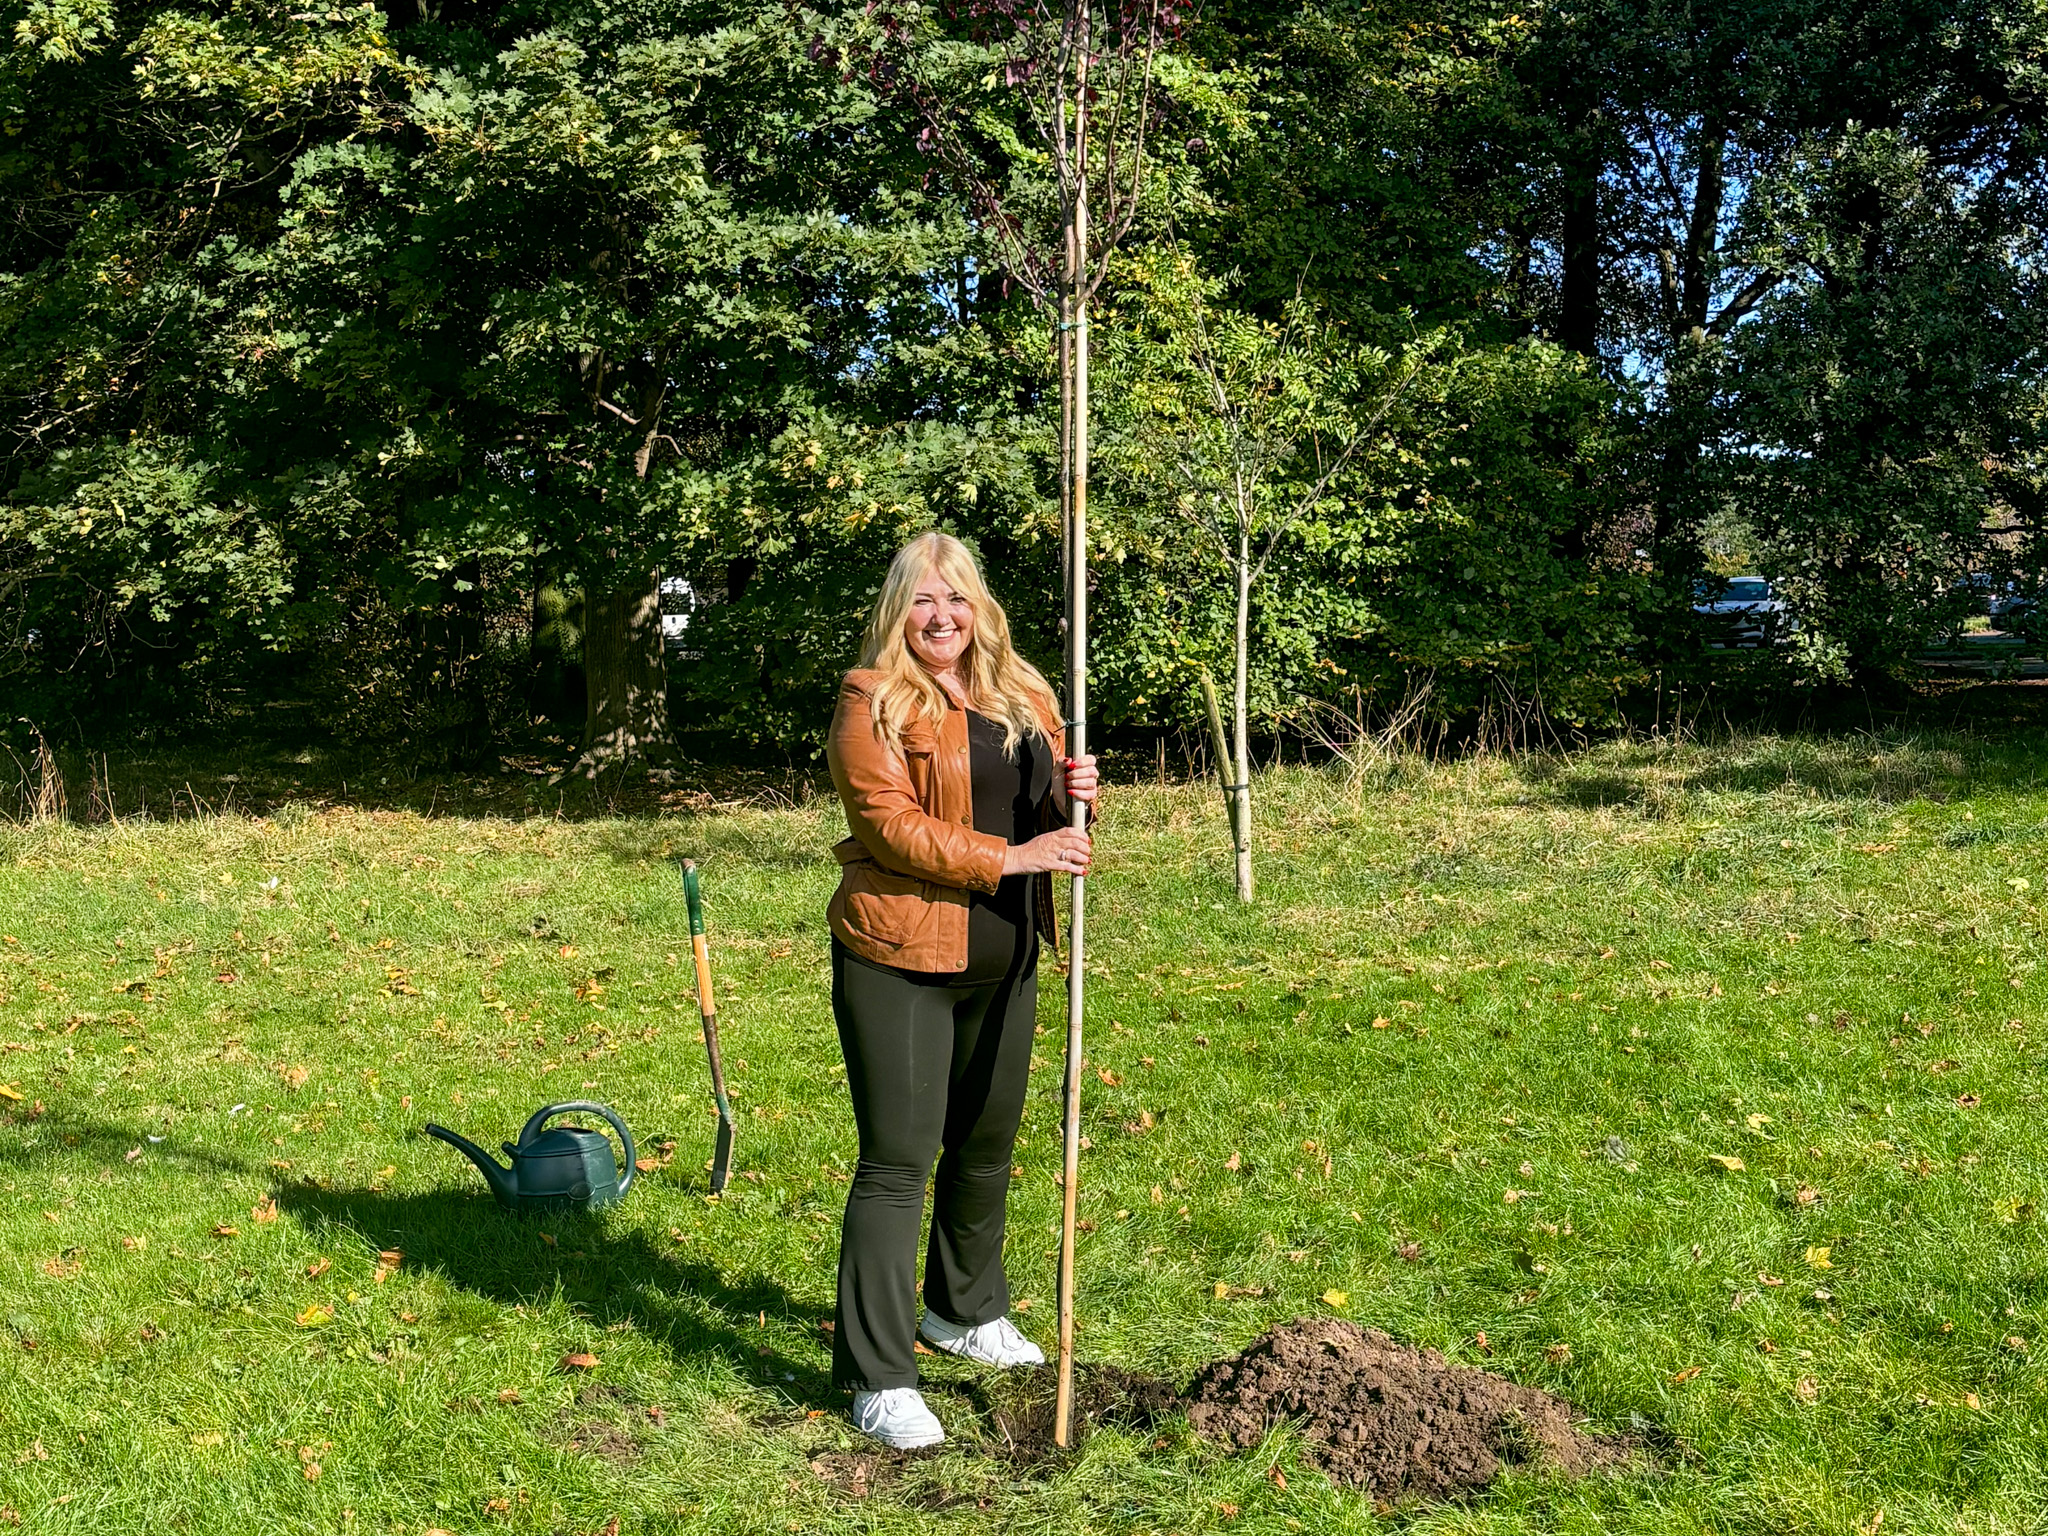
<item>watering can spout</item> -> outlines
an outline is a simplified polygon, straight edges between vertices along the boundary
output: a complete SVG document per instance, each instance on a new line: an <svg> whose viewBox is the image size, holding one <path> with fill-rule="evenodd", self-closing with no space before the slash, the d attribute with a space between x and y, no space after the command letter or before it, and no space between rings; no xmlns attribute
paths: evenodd
<svg viewBox="0 0 2048 1536"><path fill-rule="evenodd" d="M517 1205L517 1187L514 1174L497 1163L489 1153L468 1139L437 1124L430 1123L422 1127L426 1133L451 1145L468 1157L485 1177L498 1200L509 1208Z"/></svg>

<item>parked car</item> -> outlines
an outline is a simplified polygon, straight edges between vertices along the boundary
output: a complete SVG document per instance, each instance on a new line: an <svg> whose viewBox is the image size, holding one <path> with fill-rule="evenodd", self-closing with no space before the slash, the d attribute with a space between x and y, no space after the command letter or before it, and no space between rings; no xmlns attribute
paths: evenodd
<svg viewBox="0 0 2048 1536"><path fill-rule="evenodd" d="M2048 643L2048 622L2044 622L2044 612L2040 594L2032 591L2014 591L2005 596L1993 610L1992 623L2000 633L2036 645Z"/></svg>
<svg viewBox="0 0 2048 1536"><path fill-rule="evenodd" d="M1702 582L1693 611L1709 620L1710 644L1734 647L1758 647L1783 642L1793 627L1784 602L1776 597L1770 582L1759 576L1737 576L1721 582Z"/></svg>
<svg viewBox="0 0 2048 1536"><path fill-rule="evenodd" d="M2013 625L2008 621L2024 615L2032 615L2038 604L2037 592L2017 581L2005 581L1998 585L1989 597L1985 610L1996 628L2011 630Z"/></svg>

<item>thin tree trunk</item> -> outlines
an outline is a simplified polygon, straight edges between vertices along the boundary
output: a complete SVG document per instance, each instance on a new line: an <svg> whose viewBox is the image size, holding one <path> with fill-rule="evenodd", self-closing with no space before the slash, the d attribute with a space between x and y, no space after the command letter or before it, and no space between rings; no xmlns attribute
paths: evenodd
<svg viewBox="0 0 2048 1536"><path fill-rule="evenodd" d="M1252 901L1250 765L1248 734L1248 633L1252 568L1248 529L1241 523L1236 559L1236 605L1234 635L1233 723L1235 743L1233 838L1235 847L1236 890L1239 901Z"/></svg>
<svg viewBox="0 0 2048 1536"><path fill-rule="evenodd" d="M667 755L670 739L657 572L648 570L631 584L585 595L584 659L588 699L582 756L576 769L586 777L642 759L659 760Z"/></svg>
<svg viewBox="0 0 2048 1536"><path fill-rule="evenodd" d="M443 621L439 650L444 655L448 689L457 707L456 718L441 734L444 760L464 769L495 768L497 764L489 707L484 688L483 664L486 647L482 561L471 559L460 563L444 584Z"/></svg>
<svg viewBox="0 0 2048 1536"><path fill-rule="evenodd" d="M1702 129L1692 207L1680 267L1678 330L1672 337L1673 345L1704 338L1708 324L1714 272L1713 260L1717 247L1725 192L1724 167L1727 126L1717 123Z"/></svg>
<svg viewBox="0 0 2048 1536"><path fill-rule="evenodd" d="M1063 596L1070 590L1074 557L1073 486L1074 413L1075 409L1074 295L1071 291L1062 295L1055 338L1059 396L1059 418L1057 435L1059 512L1061 529L1061 589ZM1070 613L1063 611L1058 622L1063 639L1069 639Z"/></svg>
<svg viewBox="0 0 2048 1536"><path fill-rule="evenodd" d="M1664 437L1653 504L1655 524L1647 537L1658 571L1689 585L1703 565L1702 526L1713 509L1713 489L1702 481L1703 446L1712 429L1713 379L1709 327L1715 259L1726 191L1724 164L1728 131L1725 124L1702 125L1692 206L1678 263L1665 368L1665 403L1658 426Z"/></svg>
<svg viewBox="0 0 2048 1536"><path fill-rule="evenodd" d="M1600 316L1600 224L1599 185L1601 166L1593 138L1591 122L1581 128L1578 164L1568 165L1561 232L1561 273L1557 340L1563 347L1589 357L1596 356Z"/></svg>
<svg viewBox="0 0 2048 1536"><path fill-rule="evenodd" d="M664 763L671 754L665 652L662 635L659 570L644 567L637 571L622 565L618 587L594 592L586 588L584 652L587 693L585 729L581 756L569 771L590 779L639 761ZM657 446L663 438L661 417L668 397L664 355L641 392L637 424L641 439L631 459L636 478L648 479Z"/></svg>

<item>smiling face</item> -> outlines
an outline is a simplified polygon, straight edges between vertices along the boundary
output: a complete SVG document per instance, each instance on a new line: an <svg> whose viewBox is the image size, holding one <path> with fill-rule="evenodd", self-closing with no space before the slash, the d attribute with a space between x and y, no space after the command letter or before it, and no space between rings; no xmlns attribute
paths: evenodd
<svg viewBox="0 0 2048 1536"><path fill-rule="evenodd" d="M949 671L965 654L973 638L974 611L970 600L936 569L929 569L918 584L906 618L904 632L907 645L920 663L937 674Z"/></svg>

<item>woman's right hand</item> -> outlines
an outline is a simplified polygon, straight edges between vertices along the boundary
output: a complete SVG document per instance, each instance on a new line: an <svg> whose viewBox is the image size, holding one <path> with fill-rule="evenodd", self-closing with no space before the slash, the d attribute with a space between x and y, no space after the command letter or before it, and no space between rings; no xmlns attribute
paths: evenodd
<svg viewBox="0 0 2048 1536"><path fill-rule="evenodd" d="M1004 859L1004 875L1047 872L1083 875L1087 873L1092 853L1090 837L1086 832L1070 828L1059 828L1041 835L1024 844L1007 847Z"/></svg>

